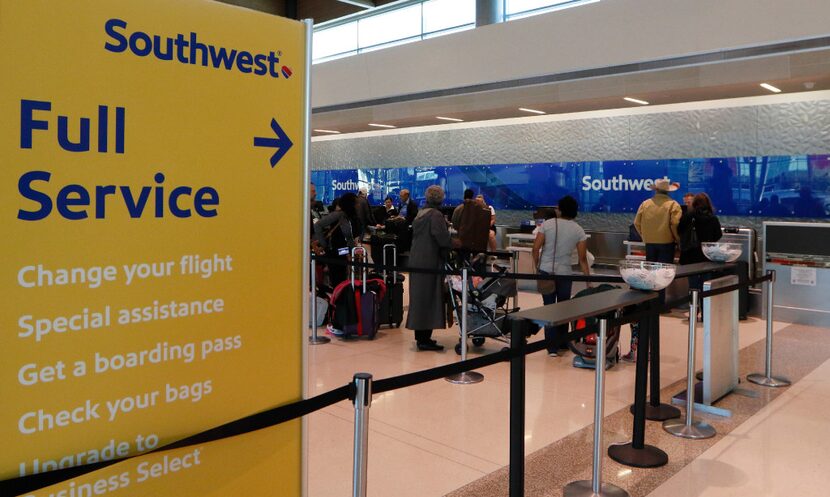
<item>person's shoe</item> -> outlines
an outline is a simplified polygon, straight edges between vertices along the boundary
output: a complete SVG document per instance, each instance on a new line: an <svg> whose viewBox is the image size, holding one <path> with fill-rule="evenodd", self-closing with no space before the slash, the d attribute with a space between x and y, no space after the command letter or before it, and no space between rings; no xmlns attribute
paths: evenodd
<svg viewBox="0 0 830 497"><path fill-rule="evenodd" d="M440 345L433 341L429 342L417 342L417 349L420 351L439 351L444 350L444 346Z"/></svg>
<svg viewBox="0 0 830 497"><path fill-rule="evenodd" d="M636 350L631 350L626 354L621 357L622 361L634 363L632 362L636 362L637 357L637 353Z"/></svg>
<svg viewBox="0 0 830 497"><path fill-rule="evenodd" d="M558 351L554 351L552 352L548 352L548 356L551 357L559 357L559 355Z"/></svg>

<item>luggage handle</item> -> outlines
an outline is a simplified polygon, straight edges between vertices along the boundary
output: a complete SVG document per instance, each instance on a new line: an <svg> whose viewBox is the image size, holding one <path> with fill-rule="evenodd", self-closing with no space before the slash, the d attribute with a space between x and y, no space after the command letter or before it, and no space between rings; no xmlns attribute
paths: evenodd
<svg viewBox="0 0 830 497"><path fill-rule="evenodd" d="M364 261L365 263L367 254L366 249L362 246L357 246L352 249L351 253L352 257L352 262L354 262L357 251L362 251ZM366 293L367 289L367 267L363 265L362 270L362 293ZM355 275L354 266L350 266L351 280L352 287L354 288L355 282Z"/></svg>
<svg viewBox="0 0 830 497"><path fill-rule="evenodd" d="M397 278L397 246L394 244L385 244L382 248L383 253L382 256L384 268L383 275L384 280L388 279L387 278L387 273L386 266L387 268L386 251L387 247L393 247L393 264L396 269L392 272L393 276L392 283L396 282Z"/></svg>

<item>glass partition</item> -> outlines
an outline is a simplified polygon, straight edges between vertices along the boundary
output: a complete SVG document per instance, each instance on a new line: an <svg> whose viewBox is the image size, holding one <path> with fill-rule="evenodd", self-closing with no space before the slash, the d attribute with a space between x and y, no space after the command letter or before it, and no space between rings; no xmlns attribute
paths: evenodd
<svg viewBox="0 0 830 497"><path fill-rule="evenodd" d="M348 17L341 21L335 21L315 27L313 46L313 59L315 63L411 42L473 28L475 24L476 11L475 0L428 0L416 1L408 0Z"/></svg>
<svg viewBox="0 0 830 497"><path fill-rule="evenodd" d="M505 0L505 20L515 19L545 13L550 11L588 3L593 3L600 0Z"/></svg>

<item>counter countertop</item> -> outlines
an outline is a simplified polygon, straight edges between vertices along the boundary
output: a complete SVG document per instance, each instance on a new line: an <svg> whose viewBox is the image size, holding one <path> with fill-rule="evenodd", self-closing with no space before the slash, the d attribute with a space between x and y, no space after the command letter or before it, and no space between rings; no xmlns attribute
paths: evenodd
<svg viewBox="0 0 830 497"><path fill-rule="evenodd" d="M542 325L556 325L569 323L579 318L590 317L600 315L612 310L642 303L657 297L658 293L623 289L615 289L541 307L511 314L512 319L526 319Z"/></svg>

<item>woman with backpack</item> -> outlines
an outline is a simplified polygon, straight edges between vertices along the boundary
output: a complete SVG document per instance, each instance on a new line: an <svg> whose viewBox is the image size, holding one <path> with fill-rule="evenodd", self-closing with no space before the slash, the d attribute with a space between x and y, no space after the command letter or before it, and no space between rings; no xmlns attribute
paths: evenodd
<svg viewBox="0 0 830 497"><path fill-rule="evenodd" d="M328 268L330 286L335 287L341 282L348 278L348 268L345 264L350 260L351 249L356 246L355 239L359 234L360 224L357 216L356 199L355 193L346 193L336 201L336 206L334 210L324 216L314 224L314 239L323 250L326 258L338 258L343 260L344 264L330 264Z"/></svg>
<svg viewBox="0 0 830 497"><path fill-rule="evenodd" d="M702 242L716 242L723 236L720 223L710 199L706 193L699 193L694 196L690 209L682 216L678 226L678 233L680 240L680 256L679 263L682 265L698 263L708 261L702 250ZM707 275L698 275L689 277L689 288L701 290Z"/></svg>

